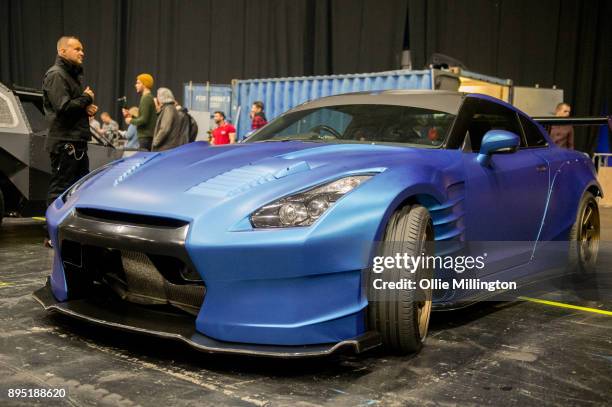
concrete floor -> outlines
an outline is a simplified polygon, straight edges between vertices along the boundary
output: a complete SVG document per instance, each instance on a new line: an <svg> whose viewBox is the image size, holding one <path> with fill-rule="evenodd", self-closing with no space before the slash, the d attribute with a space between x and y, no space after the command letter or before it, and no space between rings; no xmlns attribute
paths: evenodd
<svg viewBox="0 0 612 407"><path fill-rule="evenodd" d="M29 294L43 284L49 272L52 250L42 247L44 232L41 222L21 219L6 219L0 234L0 405L107 405L111 406L156 405L188 406L199 405L276 405L299 406L328 405L562 405L608 405L612 399L612 317L586 311L574 310L528 302L486 303L456 312L433 313L428 343L419 354L411 357L395 357L376 351L357 356L336 356L313 360L289 361L201 354L181 344L92 326L57 315L45 314ZM63 399L7 399L8 388L65 388L69 395ZM575 298L574 304L611 310L612 303L598 298ZM601 212L604 224L603 238L612 242L612 209ZM600 291L612 292L610 278L598 281ZM605 264L612 264L612 250L602 254ZM602 272L609 276L610 269L606 267Z"/></svg>

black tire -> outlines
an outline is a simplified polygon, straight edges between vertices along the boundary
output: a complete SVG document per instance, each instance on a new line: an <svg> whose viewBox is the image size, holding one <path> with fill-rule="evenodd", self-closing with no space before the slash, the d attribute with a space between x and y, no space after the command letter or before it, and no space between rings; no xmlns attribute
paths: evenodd
<svg viewBox="0 0 612 407"><path fill-rule="evenodd" d="M595 271L599 248L600 234L600 221L598 204L594 195L590 192L586 192L581 199L578 209L575 221L569 233L569 252L568 256L569 262L569 268L571 272L584 276L591 274Z"/></svg>
<svg viewBox="0 0 612 407"><path fill-rule="evenodd" d="M396 289L378 290L373 288L373 280L377 278L390 282L403 279L414 280L418 287L418 281L423 278L431 279L434 270L423 268L412 272L403 268L399 269L387 270L380 274L370 273L371 278L369 282L369 298L368 321L370 329L378 331L381 336L383 344L388 351L399 354L406 354L419 351L422 347L427 334L431 309L432 289L426 290ZM382 254L386 256L393 256L397 253L406 253L410 256L418 256L422 254L433 254L433 227L430 215L425 207L418 205L408 205L394 213L388 223L383 240Z"/></svg>

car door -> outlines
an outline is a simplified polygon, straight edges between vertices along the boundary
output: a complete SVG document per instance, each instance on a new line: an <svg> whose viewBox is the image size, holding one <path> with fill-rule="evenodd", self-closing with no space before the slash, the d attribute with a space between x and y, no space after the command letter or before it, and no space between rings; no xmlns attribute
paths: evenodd
<svg viewBox="0 0 612 407"><path fill-rule="evenodd" d="M491 274L529 262L541 225L545 209L549 183L549 169L546 161L526 144L517 113L513 109L487 99L467 98L462 107L456 130L465 132L463 161L466 177L465 213L466 230L465 234L469 249L476 255L486 255L486 266L482 271L481 275ZM521 147L514 153L492 155L489 165L482 165L476 158L483 138L486 132L494 129L506 130L517 134L521 140Z"/></svg>

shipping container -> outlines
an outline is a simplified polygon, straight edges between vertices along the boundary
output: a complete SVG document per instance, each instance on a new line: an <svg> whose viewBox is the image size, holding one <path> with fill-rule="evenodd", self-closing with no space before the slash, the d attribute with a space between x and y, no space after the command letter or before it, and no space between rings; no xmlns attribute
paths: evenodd
<svg viewBox="0 0 612 407"><path fill-rule="evenodd" d="M183 105L190 110L201 112L208 112L212 115L216 111L221 111L225 113L228 120L231 120L231 106L232 90L231 85L200 83L194 83L190 82L184 84L184 100Z"/></svg>

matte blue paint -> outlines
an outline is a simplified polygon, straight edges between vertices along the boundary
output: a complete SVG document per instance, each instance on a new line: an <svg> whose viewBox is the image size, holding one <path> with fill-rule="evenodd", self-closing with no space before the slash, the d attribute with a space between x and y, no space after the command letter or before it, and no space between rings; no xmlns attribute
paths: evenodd
<svg viewBox="0 0 612 407"><path fill-rule="evenodd" d="M274 178L279 179L299 172L306 171L310 170L310 167L306 161L302 161L300 162L294 163L280 170L274 174Z"/></svg>
<svg viewBox="0 0 612 407"><path fill-rule="evenodd" d="M588 186L597 186L593 166L587 156L553 146L519 150L511 154L492 154L488 166L481 166L475 153L444 149L419 149L401 146L360 144L323 144L297 141L241 144L214 147L198 142L162 153L140 154L120 161L107 170L88 179L65 204L59 199L47 210L50 236L57 240L57 226L75 206L182 219L190 224L185 248L207 287L206 297L195 322L197 331L216 339L235 342L289 345L335 342L357 336L367 329L364 318L368 304L360 271L367 267L376 241L380 240L390 215L407 202L419 203L430 209L436 239L445 254L465 250L478 254L480 241L523 241L527 244L508 250L492 250L482 279L529 277L541 256L535 241L563 238L573 223L580 198ZM341 199L310 227L279 229L254 229L249 222L250 214L270 202L351 174L377 174ZM66 300L69 296L59 254L54 263L51 284L57 299ZM435 300L440 304L450 304L468 293L450 292ZM497 131L489 143L509 143L515 139ZM497 99L470 95L497 103ZM448 271L438 270L443 278Z"/></svg>
<svg viewBox="0 0 612 407"><path fill-rule="evenodd" d="M63 203L60 196L48 208L46 213L47 227L49 236L55 247L53 260L52 273L50 277L51 287L54 296L60 301L66 301L68 298L68 290L62 263L61 257L59 253L61 249L58 238L58 226L61 222L70 212L62 209Z"/></svg>

